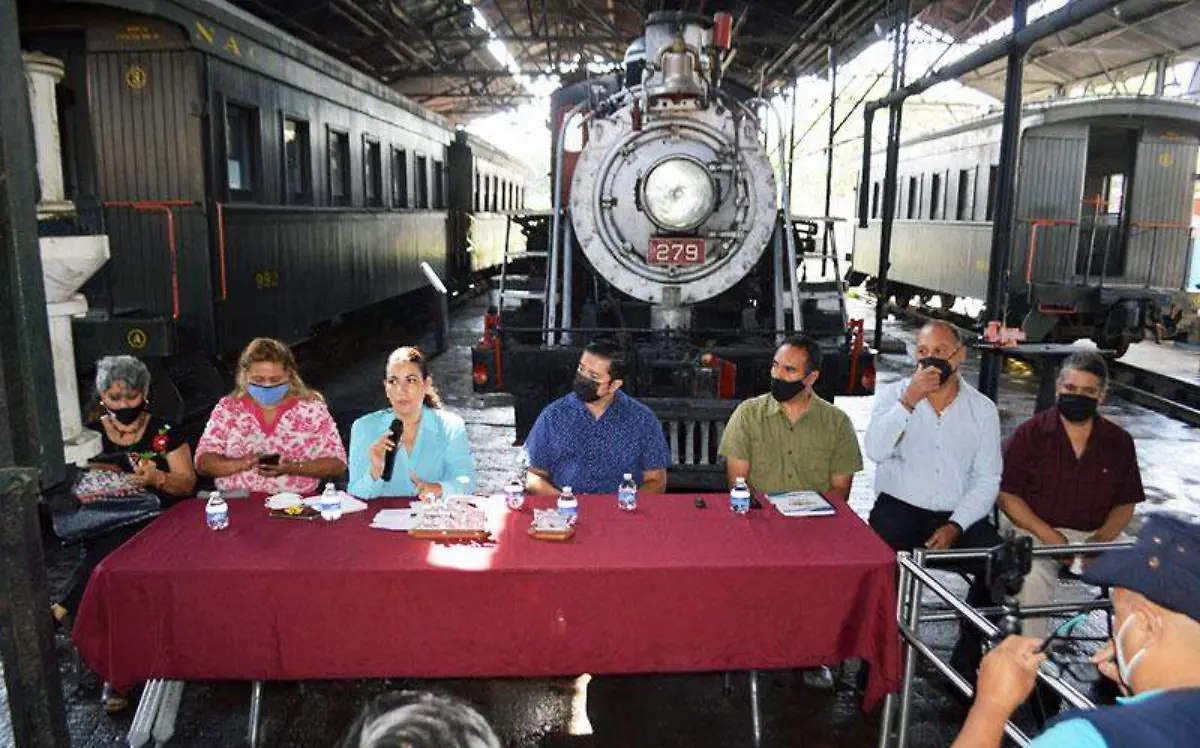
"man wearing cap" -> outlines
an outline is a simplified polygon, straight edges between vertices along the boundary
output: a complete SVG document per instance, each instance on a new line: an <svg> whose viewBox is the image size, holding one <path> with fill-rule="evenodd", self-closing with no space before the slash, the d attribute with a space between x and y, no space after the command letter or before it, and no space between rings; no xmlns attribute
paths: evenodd
<svg viewBox="0 0 1200 748"><path fill-rule="evenodd" d="M1200 525L1160 514L1148 519L1135 547L1102 553L1085 572L1082 579L1092 584L1112 586L1115 631L1112 641L1091 658L1102 674L1118 683L1127 696L1116 705L1091 710L1067 712L1050 723L1047 730L1031 743L1031 748L1115 748L1119 746L1178 748L1200 744ZM954 748L992 748L1001 744L1005 722L1030 693L1036 681L1038 666L1047 656L1038 652L1042 642L1032 637L1010 636L985 657L980 670L976 699Z"/></svg>
<svg viewBox="0 0 1200 748"><path fill-rule="evenodd" d="M1098 415L1097 408L1106 394L1109 374L1103 358L1094 351L1083 351L1069 355L1058 374L1056 407L1042 411L1018 427L1005 448L999 505L1003 512L1001 530L1013 529L1018 536L1032 536L1036 545L1047 545L1124 540L1123 531L1134 514L1134 506L1145 499L1133 438L1117 424ZM1047 557L1036 558L1017 598L1022 607L1053 603L1060 565L1071 562L1070 556L1060 561ZM1024 634L1043 639L1048 633L1046 617L1025 620Z"/></svg>

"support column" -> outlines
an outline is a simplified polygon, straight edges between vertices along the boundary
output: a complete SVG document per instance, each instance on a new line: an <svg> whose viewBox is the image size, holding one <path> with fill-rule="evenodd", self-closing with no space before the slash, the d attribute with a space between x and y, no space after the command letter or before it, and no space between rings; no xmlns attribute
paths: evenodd
<svg viewBox="0 0 1200 748"><path fill-rule="evenodd" d="M1003 320L1007 309L1008 277L1011 254L1015 205L1015 186L1021 126L1022 88L1024 51L1013 46L1008 55L999 162L997 172L996 196L984 321ZM1004 358L997 355L983 355L981 362L979 390L991 399L996 400ZM1027 0L1014 0L1012 8L1013 22L1013 35L1019 33L1026 25Z"/></svg>
<svg viewBox="0 0 1200 748"><path fill-rule="evenodd" d="M74 212L74 205L65 200L55 87L64 75L64 64L59 60L39 52L30 52L22 54L29 95L30 111L34 127L34 139L39 191L38 220Z"/></svg>
<svg viewBox="0 0 1200 748"><path fill-rule="evenodd" d="M876 350L882 350L883 325L889 296L888 277L892 236L897 200L898 154L902 120L903 98L890 104L886 156L882 218L881 222L879 264L877 272L877 297L874 340L873 345ZM904 85L904 67L906 63L907 30L909 22L908 3L904 1L896 4L893 17L898 19L893 47L893 72L892 91L897 93ZM864 142L864 150L871 147L870 142Z"/></svg>
<svg viewBox="0 0 1200 748"><path fill-rule="evenodd" d="M5 519L0 525L0 657L3 663L14 741L17 748L70 748L61 684L49 610L48 583L43 555L38 510L38 473L37 469L2 467L0 471L0 503Z"/></svg>

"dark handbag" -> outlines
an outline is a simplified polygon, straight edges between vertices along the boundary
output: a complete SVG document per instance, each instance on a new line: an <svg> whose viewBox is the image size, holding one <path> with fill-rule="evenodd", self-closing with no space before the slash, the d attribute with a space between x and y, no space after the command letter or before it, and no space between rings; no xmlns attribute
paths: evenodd
<svg viewBox="0 0 1200 748"><path fill-rule="evenodd" d="M78 502L78 506L54 510L51 515L54 532L65 543L77 543L100 536L117 529L156 517L161 513L160 497L144 492L134 495L93 500L87 503Z"/></svg>

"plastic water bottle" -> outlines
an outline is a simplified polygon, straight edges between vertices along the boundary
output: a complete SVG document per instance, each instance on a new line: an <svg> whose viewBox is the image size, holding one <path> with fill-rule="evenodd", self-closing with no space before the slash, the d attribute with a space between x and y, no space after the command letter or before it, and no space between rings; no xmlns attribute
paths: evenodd
<svg viewBox="0 0 1200 748"><path fill-rule="evenodd" d="M329 482L325 486L324 490L319 499L318 505L322 519L328 522L338 521L342 515L342 500L333 483Z"/></svg>
<svg viewBox="0 0 1200 748"><path fill-rule="evenodd" d="M514 511L518 511L523 508L525 501L524 487L521 481L514 479L505 487L505 502L509 510Z"/></svg>
<svg viewBox="0 0 1200 748"><path fill-rule="evenodd" d="M566 518L567 524L573 526L578 522L578 502L570 486L564 486L557 500L557 511Z"/></svg>
<svg viewBox="0 0 1200 748"><path fill-rule="evenodd" d="M736 514L741 515L745 515L749 512L751 500L751 493L745 478L740 477L736 479L734 487L730 490L730 508Z"/></svg>
<svg viewBox="0 0 1200 748"><path fill-rule="evenodd" d="M229 525L228 505L218 492L214 491L207 501L205 510L206 514L206 523L210 530L219 531L226 529Z"/></svg>
<svg viewBox="0 0 1200 748"><path fill-rule="evenodd" d="M618 489L617 495L618 505L621 510L628 512L632 512L636 510L637 506L637 493L638 489L637 485L633 480L631 473L624 473L623 480Z"/></svg>

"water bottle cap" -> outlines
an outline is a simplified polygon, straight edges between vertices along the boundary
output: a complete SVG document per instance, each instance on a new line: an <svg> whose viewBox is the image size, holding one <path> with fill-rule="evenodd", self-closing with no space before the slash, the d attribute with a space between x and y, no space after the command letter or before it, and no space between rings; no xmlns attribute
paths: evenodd
<svg viewBox="0 0 1200 748"><path fill-rule="evenodd" d="M625 473L623 477L624 477L624 480L632 480L632 474L630 473Z"/></svg>
<svg viewBox="0 0 1200 748"><path fill-rule="evenodd" d="M563 488L563 492L564 494L568 494L572 493L572 489L571 486L564 486Z"/></svg>

